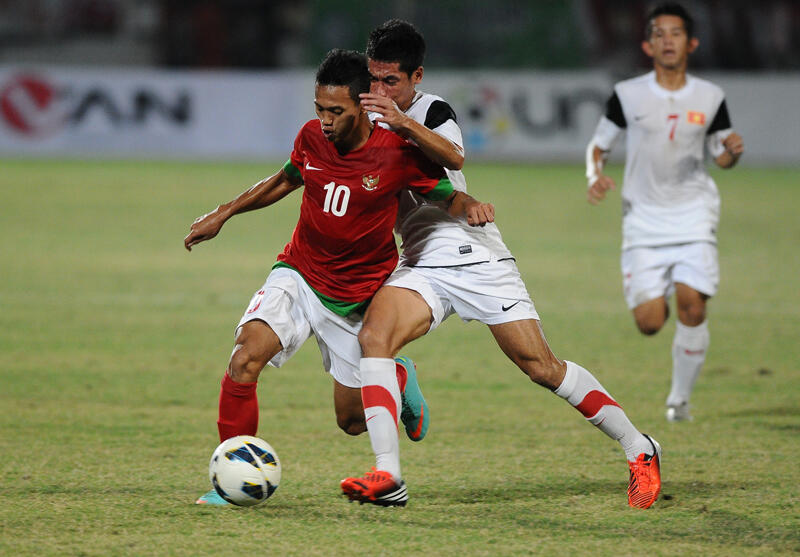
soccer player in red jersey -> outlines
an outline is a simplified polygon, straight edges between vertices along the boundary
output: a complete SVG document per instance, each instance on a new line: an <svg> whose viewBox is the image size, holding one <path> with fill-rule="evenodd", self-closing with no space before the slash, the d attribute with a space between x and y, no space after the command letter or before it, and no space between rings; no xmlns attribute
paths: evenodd
<svg viewBox="0 0 800 557"><path fill-rule="evenodd" d="M236 435L255 435L258 423L257 380L266 363L280 367L313 334L321 350L324 366L334 379L334 403L339 424L353 435L364 432L362 389L370 396L370 406L380 406L378 421L393 418L396 429L401 388L395 375L374 385L359 377L360 348L357 339L363 309L397 264L398 255L392 230L396 219L400 191L407 188L431 199L451 199L454 191L442 168L432 163L416 148L392 132L372 124L357 95L370 90L370 76L364 56L352 51L332 50L318 68L315 87L316 119L305 124L296 138L291 156L281 170L195 221L184 241L186 250L217 235L226 221L234 215L268 206L303 186L303 194L299 219L291 239L278 258L263 287L253 297L236 330L235 347L221 385L218 426L221 441ZM199 499L197 503L226 504L213 490ZM399 485L396 496L401 499L406 487ZM452 210L464 210L464 202Z"/></svg>

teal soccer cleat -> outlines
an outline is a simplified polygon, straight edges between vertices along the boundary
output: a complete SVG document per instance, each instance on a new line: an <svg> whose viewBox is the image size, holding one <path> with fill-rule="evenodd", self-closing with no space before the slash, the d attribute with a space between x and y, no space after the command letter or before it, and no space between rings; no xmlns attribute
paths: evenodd
<svg viewBox="0 0 800 557"><path fill-rule="evenodd" d="M395 362L406 370L407 378L405 389L402 393L401 408L401 420L405 427L408 437L413 441L421 441L427 433L430 420L429 409L418 384L416 373L416 367L412 360L403 356L395 358Z"/></svg>
<svg viewBox="0 0 800 557"><path fill-rule="evenodd" d="M218 494L216 490L213 489L208 492L196 500L195 504L222 506L231 505L226 501Z"/></svg>

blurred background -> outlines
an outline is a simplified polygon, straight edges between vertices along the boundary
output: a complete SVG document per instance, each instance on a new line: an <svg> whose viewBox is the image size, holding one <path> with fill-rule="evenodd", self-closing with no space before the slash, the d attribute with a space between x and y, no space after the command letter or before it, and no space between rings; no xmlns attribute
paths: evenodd
<svg viewBox="0 0 800 557"><path fill-rule="evenodd" d="M646 13L652 2L629 0L496 1L474 0L388 0L383 2L300 0L0 0L0 60L5 63L95 64L207 68L263 68L315 66L331 45L362 50L370 28L394 16L414 22L425 34L429 48L427 64L436 67L545 68L632 67L647 68L648 61L636 46L643 34ZM800 3L792 0L732 1L683 2L697 20L697 33L703 45L692 61L693 67L740 70L800 70Z"/></svg>
<svg viewBox="0 0 800 557"><path fill-rule="evenodd" d="M518 0L388 0L383 2L300 0L0 0L0 154L126 155L241 158L285 155L297 128L310 116L310 84L315 66L331 47L363 49L370 29L393 16L412 21L427 40L426 77L421 88L446 97L460 115L467 148L481 159L570 159L582 155L579 143L588 139L614 82L647 70L651 66L639 47L650 2L599 0L530 1ZM750 137L748 161L795 163L800 142L797 102L800 94L800 2L792 0L730 1L684 1L694 18L701 45L691 59L691 71L720 83L727 92L734 124ZM217 145L203 134L216 135ZM104 136L124 129L125 135Z"/></svg>

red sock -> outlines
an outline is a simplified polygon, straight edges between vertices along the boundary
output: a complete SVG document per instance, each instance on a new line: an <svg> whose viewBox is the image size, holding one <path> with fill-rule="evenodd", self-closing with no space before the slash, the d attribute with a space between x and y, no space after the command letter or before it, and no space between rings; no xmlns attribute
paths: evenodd
<svg viewBox="0 0 800 557"><path fill-rule="evenodd" d="M255 436L258 424L259 413L256 389L257 383L236 383L226 372L222 380L219 402L218 428L220 441L239 435L248 435Z"/></svg>
<svg viewBox="0 0 800 557"><path fill-rule="evenodd" d="M396 366L396 374L399 387L400 393L404 392L406 386L408 375L406 368L399 363L395 362Z"/></svg>

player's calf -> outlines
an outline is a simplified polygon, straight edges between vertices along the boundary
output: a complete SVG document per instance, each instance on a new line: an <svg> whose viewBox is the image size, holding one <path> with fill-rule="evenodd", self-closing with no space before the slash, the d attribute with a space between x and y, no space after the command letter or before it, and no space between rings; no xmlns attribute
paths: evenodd
<svg viewBox="0 0 800 557"><path fill-rule="evenodd" d="M348 387L336 381L334 383L334 403L337 425L341 429L347 434L355 436L365 432L367 430L366 421L360 388Z"/></svg>

